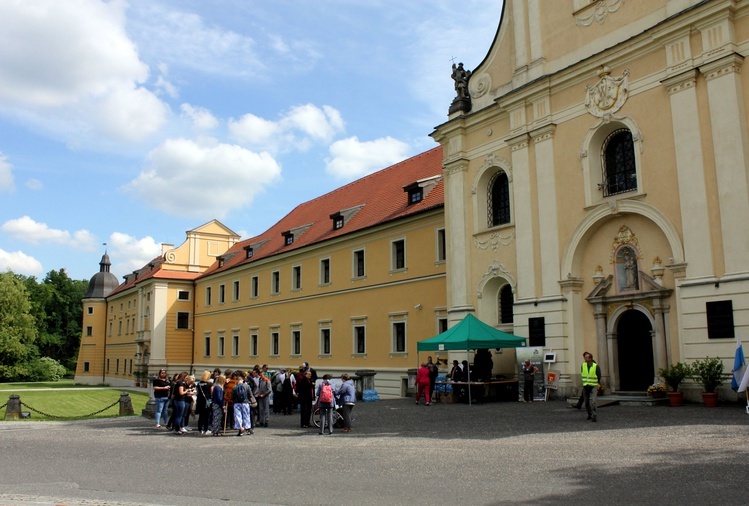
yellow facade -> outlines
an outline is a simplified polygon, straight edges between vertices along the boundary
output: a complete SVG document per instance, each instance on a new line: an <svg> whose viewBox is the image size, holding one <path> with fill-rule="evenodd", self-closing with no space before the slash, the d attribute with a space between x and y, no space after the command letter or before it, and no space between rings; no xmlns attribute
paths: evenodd
<svg viewBox="0 0 749 506"><path fill-rule="evenodd" d="M416 342L440 333L440 320L445 320L445 260L440 258L439 235L444 229L443 211L439 210L412 218L348 235L342 238L231 270L226 273L199 278L196 283L195 369L248 367L257 364L267 364L270 368L297 367L305 360L319 371L337 373L368 369L377 371L376 384L381 395L400 395L404 377L408 369L417 366ZM394 269L392 265L392 243L396 240L405 240L406 268ZM359 251L365 251L365 276L357 276L354 271L355 255ZM394 326L403 325L405 332L403 348L398 350ZM358 349L355 327L365 327L364 348ZM330 276L328 283L321 276L323 261L328 261ZM272 292L272 276L276 271L279 275L280 291ZM294 269L299 269L301 283L295 283ZM239 283L238 300L234 298L234 283ZM257 297L252 292L253 278L257 280ZM324 341L328 331L331 345L327 350ZM206 304L207 289L211 291L211 304ZM273 349L274 334L278 335L277 349ZM223 303L219 296L223 285L225 294Z"/></svg>
<svg viewBox="0 0 749 506"><path fill-rule="evenodd" d="M497 300L503 287L510 286L514 299L514 320L507 330L529 337L531 319L543 318L543 347L556 352L562 394L573 394L578 386L582 351L591 351L602 368L605 386L613 391L640 390L657 380L657 370L672 363L719 355L730 371L738 334L749 325L749 197L746 83L740 71L749 48L749 7L733 1L659 0L644 2L566 0L557 2L505 1L495 43L470 78L471 111L456 111L431 135L444 147L446 227L449 235L448 304L451 325L470 312L490 324L498 324ZM508 196L510 219L498 224L486 218L493 205L494 176L507 175ZM726 312L732 319L730 332L713 332L726 322ZM710 308L721 306L720 322ZM616 166L624 167L619 181ZM621 140L628 136L631 148Z"/></svg>

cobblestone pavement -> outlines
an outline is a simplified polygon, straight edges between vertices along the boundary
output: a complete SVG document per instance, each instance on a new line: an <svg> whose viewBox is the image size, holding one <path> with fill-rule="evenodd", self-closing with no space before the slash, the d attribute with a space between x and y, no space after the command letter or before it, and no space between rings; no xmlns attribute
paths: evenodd
<svg viewBox="0 0 749 506"><path fill-rule="evenodd" d="M0 504L130 505L283 504L570 504L591 501L621 504L745 504L747 495L746 468L749 458L749 419L742 405L724 406L711 409L698 404L681 407L611 406L599 409L598 423L587 422L585 413L567 407L565 402L493 403L472 406L440 403L415 407L412 398L357 404L354 432L320 437L315 429L300 429L298 415L272 415L270 428L257 428L254 436L205 437L193 431L181 437L153 427L153 421L139 417L73 422L2 422L0 426Z"/></svg>

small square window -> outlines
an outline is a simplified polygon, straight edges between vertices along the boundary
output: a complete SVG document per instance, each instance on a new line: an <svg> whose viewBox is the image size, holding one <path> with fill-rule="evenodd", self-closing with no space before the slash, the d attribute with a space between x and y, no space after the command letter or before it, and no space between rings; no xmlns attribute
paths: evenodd
<svg viewBox="0 0 749 506"><path fill-rule="evenodd" d="M91 315L94 313L94 308L92 306L88 306L87 308L87 312L90 316Z"/></svg>
<svg viewBox="0 0 749 506"><path fill-rule="evenodd" d="M249 259L253 257L254 253L253 248L251 247L247 247L245 248L246 254L246 258Z"/></svg>
<svg viewBox="0 0 749 506"><path fill-rule="evenodd" d="M93 334L93 327L91 326L87 326L86 329L86 336L92 336Z"/></svg>
<svg viewBox="0 0 749 506"><path fill-rule="evenodd" d="M178 292L178 300L187 301L191 300L190 299L190 293L189 291L185 291L181 290L179 291Z"/></svg>

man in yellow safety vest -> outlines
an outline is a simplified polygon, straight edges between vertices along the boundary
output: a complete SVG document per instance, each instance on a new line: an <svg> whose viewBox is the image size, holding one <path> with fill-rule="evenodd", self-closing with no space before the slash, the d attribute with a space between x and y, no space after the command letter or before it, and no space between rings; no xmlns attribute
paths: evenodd
<svg viewBox="0 0 749 506"><path fill-rule="evenodd" d="M599 367L593 360L593 355L587 352L584 355L584 362L581 367L581 375L583 390L584 402L588 415L587 419L597 423L597 415L596 411L598 387L601 377L601 373Z"/></svg>

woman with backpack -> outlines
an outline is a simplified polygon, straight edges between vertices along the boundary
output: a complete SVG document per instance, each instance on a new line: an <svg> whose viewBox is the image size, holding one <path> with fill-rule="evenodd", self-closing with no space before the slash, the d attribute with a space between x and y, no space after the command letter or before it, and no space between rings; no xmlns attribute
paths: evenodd
<svg viewBox="0 0 749 506"><path fill-rule="evenodd" d="M330 382L331 376L330 374L324 374L322 383L318 387L316 393L318 400L320 415L320 435L324 435L326 424L331 435L333 434L333 412L335 409L335 391L333 386Z"/></svg>

